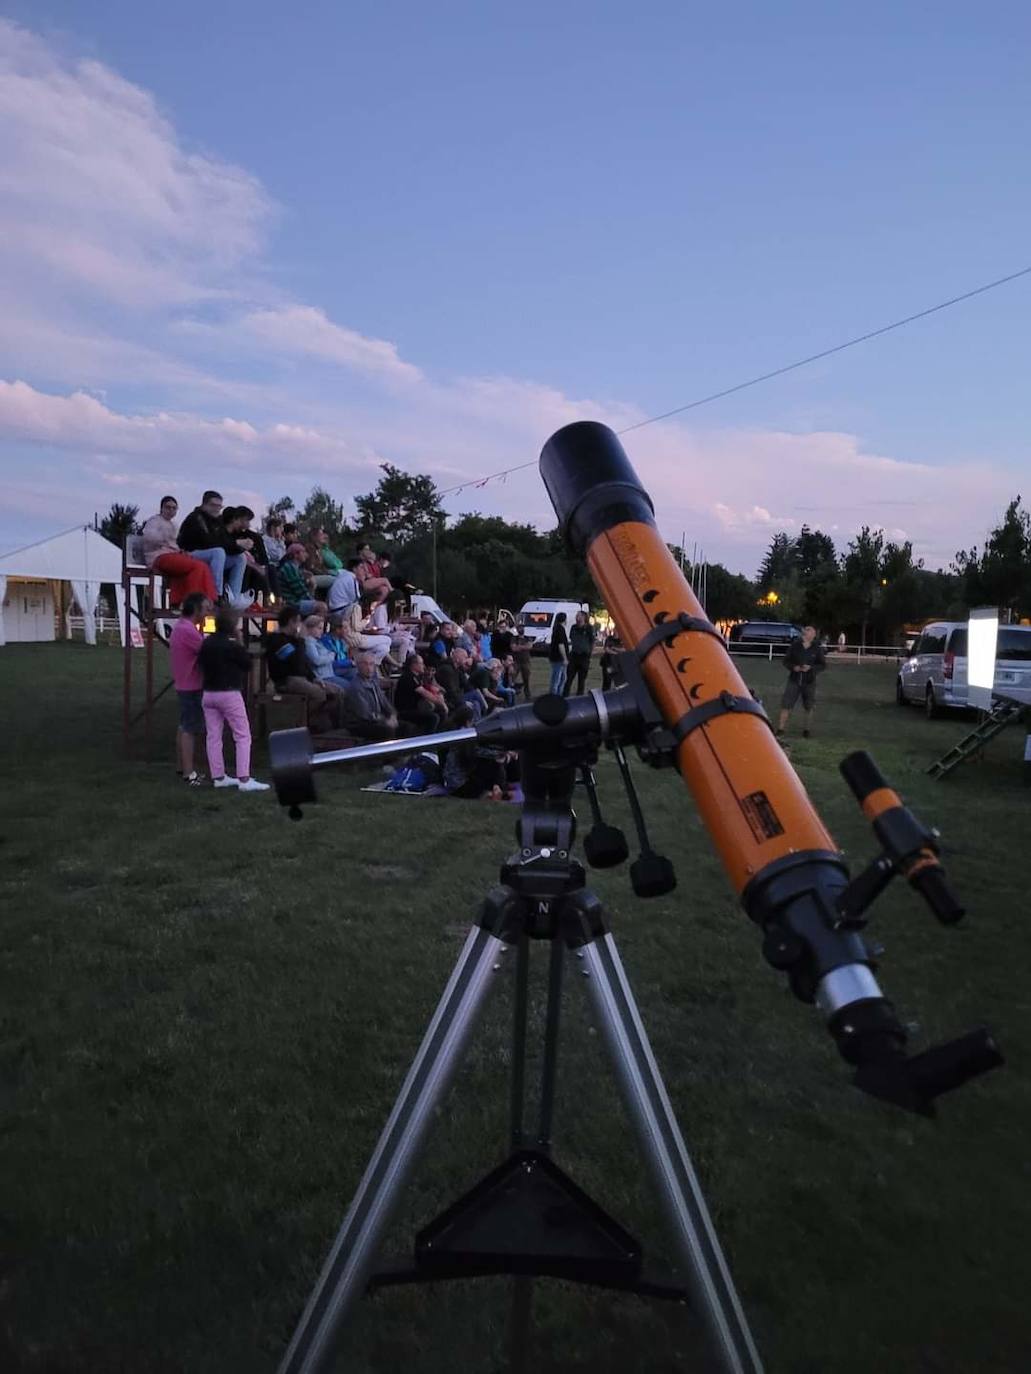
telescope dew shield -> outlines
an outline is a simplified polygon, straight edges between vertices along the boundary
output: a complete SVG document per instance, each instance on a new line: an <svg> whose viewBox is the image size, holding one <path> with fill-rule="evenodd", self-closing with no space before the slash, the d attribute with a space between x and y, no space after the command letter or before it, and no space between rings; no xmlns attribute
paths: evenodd
<svg viewBox="0 0 1031 1374"><path fill-rule="evenodd" d="M677 744L676 760L736 893L748 913L765 931L764 952L770 963L786 972L798 997L819 1002L842 1053L853 1062L904 1043L904 1032L877 987L861 937L839 926L835 905L849 878L842 857L740 676L720 635L714 630L656 527L653 507L615 433L597 422L577 422L555 433L541 452L540 471L567 542L585 560L627 651L635 652L645 684ZM841 1018L843 1007L877 1003L876 1026L856 1044L855 1031L865 1018Z"/></svg>

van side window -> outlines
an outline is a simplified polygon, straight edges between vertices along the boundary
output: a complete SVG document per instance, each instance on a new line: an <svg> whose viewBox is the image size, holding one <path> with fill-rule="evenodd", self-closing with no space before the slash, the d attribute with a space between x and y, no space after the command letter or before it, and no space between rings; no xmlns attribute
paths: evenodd
<svg viewBox="0 0 1031 1374"><path fill-rule="evenodd" d="M943 653L945 648L946 632L941 627L932 627L931 631L925 631L920 640L916 650L921 654Z"/></svg>

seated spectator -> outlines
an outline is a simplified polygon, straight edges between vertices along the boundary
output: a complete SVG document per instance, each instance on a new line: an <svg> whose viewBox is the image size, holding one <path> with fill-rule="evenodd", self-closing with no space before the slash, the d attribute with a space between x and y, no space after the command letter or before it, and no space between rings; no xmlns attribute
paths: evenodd
<svg viewBox="0 0 1031 1374"><path fill-rule="evenodd" d="M429 663L433 668L437 683L443 693L449 709L453 711L463 704L463 695L466 688L465 676L460 667L460 658L456 658L456 652L460 657L464 651L459 650L440 658L429 657Z"/></svg>
<svg viewBox="0 0 1031 1374"><path fill-rule="evenodd" d="M361 560L353 559L348 562L347 567L339 571L334 577L328 590L327 600L330 613L344 612L361 599L361 587L356 574L356 569Z"/></svg>
<svg viewBox="0 0 1031 1374"><path fill-rule="evenodd" d="M376 601L385 600L391 589L390 581L383 576L374 552L367 542L358 547L359 564L355 569L363 594L373 595Z"/></svg>
<svg viewBox="0 0 1031 1374"><path fill-rule="evenodd" d="M269 785L252 778L250 774L251 735L243 693L249 679L250 657L241 640L239 612L223 606L216 612L214 633L205 639L199 651L199 664L203 677L203 703L208 761L214 788L235 788L243 792L268 791ZM229 726L234 739L236 776L226 775L223 751L223 732L225 724Z"/></svg>
<svg viewBox="0 0 1031 1374"><path fill-rule="evenodd" d="M242 587L246 565L242 551L228 535L221 518L223 507L222 497L217 491L209 490L203 494L202 502L185 519L179 532L179 545L186 552L209 565L219 598L225 595L231 605L242 608L251 606L252 598L244 598Z"/></svg>
<svg viewBox="0 0 1031 1374"><path fill-rule="evenodd" d="M265 556L260 536L253 534L248 528L250 520L254 519L254 513L247 507L224 507L222 518L228 544L234 544L245 560L244 593L270 595L270 585L266 569L256 555L256 551L260 551L262 560Z"/></svg>
<svg viewBox="0 0 1031 1374"><path fill-rule="evenodd" d="M180 617L174 622L169 639L169 655L172 674L179 705L179 723L177 731L177 751L178 773L188 785L197 786L204 780L204 775L195 770L195 741L205 730L202 698L203 692L203 676L197 659L204 641L202 625L212 606L212 600L201 592L193 591L183 600Z"/></svg>
<svg viewBox="0 0 1031 1374"><path fill-rule="evenodd" d="M407 581L404 577L392 574L393 559L389 552L384 551L377 555L376 560L379 566L381 576L387 579L394 592L408 596L414 594L418 594L419 590L413 583Z"/></svg>
<svg viewBox="0 0 1031 1374"><path fill-rule="evenodd" d="M401 665L390 658L390 633L379 633L371 625L369 619L370 602L363 597L362 601L355 603L345 612L341 628L342 634L352 658L356 660L359 653L366 652L372 654L377 666L389 660L388 666L397 668Z"/></svg>
<svg viewBox="0 0 1031 1374"><path fill-rule="evenodd" d="M286 544L283 539L284 523L281 517L273 515L265 519L263 541L267 556L269 566L274 569L286 554Z"/></svg>
<svg viewBox="0 0 1031 1374"><path fill-rule="evenodd" d="M501 663L496 659L490 659L485 662L475 665L469 675L470 686L480 692L486 704L488 712L508 703L499 688L501 673Z"/></svg>
<svg viewBox="0 0 1031 1374"><path fill-rule="evenodd" d="M375 657L368 652L359 652L356 661L357 675L347 687L343 700L343 719L346 730L358 737L369 740L382 740L413 733L410 727L402 727L381 685Z"/></svg>
<svg viewBox="0 0 1031 1374"><path fill-rule="evenodd" d="M329 728L333 713L329 705L329 694L321 684L316 681L314 672L308 660L305 643L300 637L301 613L296 607L288 606L279 611L278 629L265 637L264 648L269 676L275 689L302 695L306 700L309 725L313 732Z"/></svg>
<svg viewBox="0 0 1031 1374"><path fill-rule="evenodd" d="M335 675L335 652L322 643L326 620L320 615L314 614L303 619L302 636L308 661L314 672L317 683L332 696L338 696L344 692L345 684Z"/></svg>
<svg viewBox="0 0 1031 1374"><path fill-rule="evenodd" d="M282 595L288 604L296 606L303 615L320 613L325 616L326 608L325 604L314 597L311 579L305 567L308 555L306 549L302 544L295 542L288 546L286 555L277 569L277 577Z"/></svg>
<svg viewBox="0 0 1031 1374"><path fill-rule="evenodd" d="M463 622L461 629L456 638L456 644L467 651L475 662L481 659L480 641L480 633L476 621L470 617Z"/></svg>
<svg viewBox="0 0 1031 1374"><path fill-rule="evenodd" d="M404 600L392 591L386 601L372 604L369 613L369 622L372 632L389 635L392 658L403 665L410 654L416 652L415 640L410 630L400 622L400 608Z"/></svg>
<svg viewBox="0 0 1031 1374"><path fill-rule="evenodd" d="M458 628L454 623L446 621L438 625L434 625L427 636L428 641L426 654L427 660L435 666L439 666L444 659L450 656L457 642Z"/></svg>
<svg viewBox="0 0 1031 1374"><path fill-rule="evenodd" d="M286 555L286 545L283 539L284 520L277 516L270 516L265 520L262 541L265 553L265 563L270 588L273 595L278 598L280 594L278 579L278 565Z"/></svg>
<svg viewBox="0 0 1031 1374"><path fill-rule="evenodd" d="M311 531L308 547L308 570L312 574L316 590L327 591L338 573L343 570L343 563L329 546L329 535L323 527L317 527Z"/></svg>
<svg viewBox="0 0 1031 1374"><path fill-rule="evenodd" d="M445 695L441 686L436 677L436 669L424 663L422 687L439 709L442 719L446 719L450 709Z"/></svg>
<svg viewBox="0 0 1031 1374"><path fill-rule="evenodd" d="M472 671L475 665L466 651L456 646L447 660L437 665L437 676L452 710L463 704L470 706L477 721L489 712L489 706L481 691L474 686L471 679Z"/></svg>
<svg viewBox="0 0 1031 1374"><path fill-rule="evenodd" d="M508 799L511 795L511 784L518 779L518 764L512 755L498 753L478 744L475 739L448 747L443 770L443 783L449 795L462 798L488 798L496 800ZM467 728L474 724L473 708L464 704L451 714L444 727L448 730Z"/></svg>
<svg viewBox="0 0 1031 1374"><path fill-rule="evenodd" d="M406 659L404 669L397 681L394 697L394 705L398 719L413 726L418 734L434 733L440 728L448 713L446 705L441 703L434 695L423 686L424 664L419 654L412 654Z"/></svg>
<svg viewBox="0 0 1031 1374"><path fill-rule="evenodd" d="M168 581L170 606L181 606L190 595L200 594L213 603L219 595L208 562L194 557L179 548L175 519L179 506L173 496L164 496L161 501L159 513L149 518L143 527L142 538L145 563Z"/></svg>
<svg viewBox="0 0 1031 1374"><path fill-rule="evenodd" d="M350 656L347 644L343 636L343 624L345 617L341 612L329 615L327 631L322 636L321 643L334 653L334 675L340 680L348 682L355 676L355 665Z"/></svg>
<svg viewBox="0 0 1031 1374"><path fill-rule="evenodd" d="M495 690L504 698L506 706L514 706L518 693L518 675L513 655L509 654L501 661L499 679Z"/></svg>

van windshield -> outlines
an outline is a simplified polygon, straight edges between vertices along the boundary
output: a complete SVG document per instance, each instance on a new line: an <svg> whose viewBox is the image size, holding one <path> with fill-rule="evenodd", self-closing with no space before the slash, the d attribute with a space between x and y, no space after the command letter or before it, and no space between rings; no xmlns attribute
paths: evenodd
<svg viewBox="0 0 1031 1374"><path fill-rule="evenodd" d="M524 612L523 619L525 627L541 628L546 628L551 626L553 618L552 613L540 611Z"/></svg>
<svg viewBox="0 0 1031 1374"><path fill-rule="evenodd" d="M1031 661L1031 627L1000 626L998 632L996 655L996 660L1021 661ZM967 628L960 628L953 632L950 646L951 652L960 657L966 657L968 650Z"/></svg>

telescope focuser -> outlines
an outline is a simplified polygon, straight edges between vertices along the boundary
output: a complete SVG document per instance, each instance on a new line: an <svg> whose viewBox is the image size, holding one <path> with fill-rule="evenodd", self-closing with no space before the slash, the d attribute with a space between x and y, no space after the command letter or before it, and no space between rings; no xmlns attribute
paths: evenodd
<svg viewBox="0 0 1031 1374"><path fill-rule="evenodd" d="M845 928L858 929L866 925L866 910L897 874L903 876L924 899L940 922L950 925L960 920L966 912L946 879L939 857L939 832L925 825L887 783L871 756L866 751L855 751L841 762L840 771L872 825L883 851L850 883L837 900L839 923Z"/></svg>

